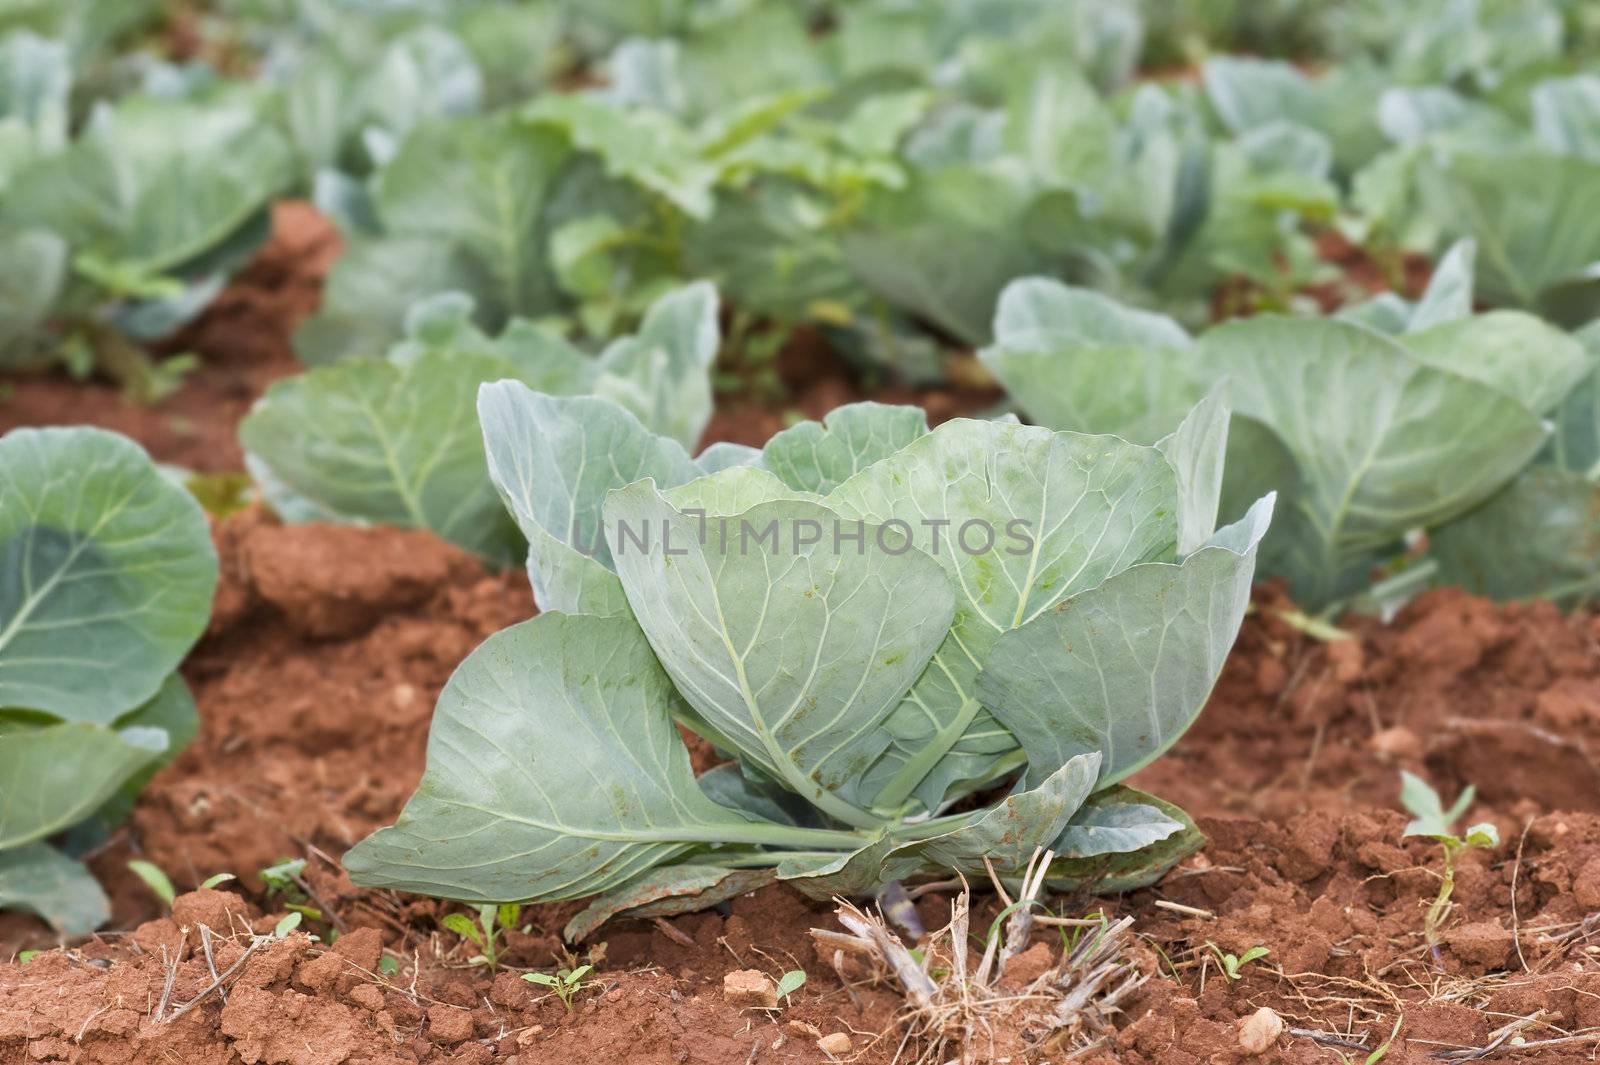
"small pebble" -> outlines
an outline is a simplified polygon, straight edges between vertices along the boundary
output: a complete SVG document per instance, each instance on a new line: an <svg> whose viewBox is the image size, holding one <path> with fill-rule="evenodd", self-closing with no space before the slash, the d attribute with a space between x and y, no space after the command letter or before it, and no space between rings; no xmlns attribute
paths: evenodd
<svg viewBox="0 0 1600 1065"><path fill-rule="evenodd" d="M1246 1055L1260 1055L1274 1046L1284 1030L1284 1022L1276 1012L1267 1007L1262 1007L1245 1019L1240 1026L1239 1043Z"/></svg>
<svg viewBox="0 0 1600 1065"><path fill-rule="evenodd" d="M852 1048L851 1040L848 1034L841 1032L836 1032L823 1037L817 1041L818 1048L830 1056L839 1057L849 1053Z"/></svg>

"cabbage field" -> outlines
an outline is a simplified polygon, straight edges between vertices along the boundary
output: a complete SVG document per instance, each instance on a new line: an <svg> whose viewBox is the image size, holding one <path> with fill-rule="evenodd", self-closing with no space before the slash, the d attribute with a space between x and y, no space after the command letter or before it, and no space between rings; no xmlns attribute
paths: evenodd
<svg viewBox="0 0 1600 1065"><path fill-rule="evenodd" d="M1580 1062L1600 1055L1600 4L1565 0L0 0L0 1063L815 1065Z"/></svg>

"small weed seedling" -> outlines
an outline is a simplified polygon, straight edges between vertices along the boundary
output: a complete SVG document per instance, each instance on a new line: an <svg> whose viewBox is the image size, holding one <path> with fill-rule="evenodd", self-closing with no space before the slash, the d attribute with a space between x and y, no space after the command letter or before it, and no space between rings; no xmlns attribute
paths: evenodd
<svg viewBox="0 0 1600 1065"><path fill-rule="evenodd" d="M1242 979L1244 968L1252 962L1269 954L1269 948L1259 945L1248 949L1241 956L1225 952L1214 943L1208 941L1205 945L1214 955L1228 981L1233 982Z"/></svg>
<svg viewBox="0 0 1600 1065"><path fill-rule="evenodd" d="M777 983L777 994L779 998L786 1001L793 993L806 983L807 975L804 970L797 969L785 972Z"/></svg>
<svg viewBox="0 0 1600 1065"><path fill-rule="evenodd" d="M572 1012L574 998L588 985L583 978L592 971L592 964L584 964L574 969L562 968L555 975L539 972L524 973L522 978L528 982L549 988L560 1000L568 1013Z"/></svg>
<svg viewBox="0 0 1600 1065"><path fill-rule="evenodd" d="M515 927L520 914L521 904L510 903L501 905L487 904L475 907L478 917L478 925L464 914L456 913L446 916L443 921L446 928L477 946L481 952L469 959L469 963L475 965L486 965L493 972L497 971L499 940L505 930Z"/></svg>
<svg viewBox="0 0 1600 1065"><path fill-rule="evenodd" d="M1404 837L1420 836L1433 839L1441 845L1444 860L1440 889L1425 918L1425 939L1436 964L1442 961L1439 952L1440 932L1451 911L1455 864L1459 853L1470 848L1493 849L1499 845L1498 831L1492 823L1484 822L1469 826L1462 835L1455 835L1454 827L1475 799L1475 787L1466 787L1449 810L1444 809L1440 796L1427 782L1408 772L1402 771L1401 803L1414 819L1407 826Z"/></svg>
<svg viewBox="0 0 1600 1065"><path fill-rule="evenodd" d="M169 911L176 897L176 891L170 879L164 871L152 862L137 859L127 862L128 869L140 878L151 891L164 902Z"/></svg>

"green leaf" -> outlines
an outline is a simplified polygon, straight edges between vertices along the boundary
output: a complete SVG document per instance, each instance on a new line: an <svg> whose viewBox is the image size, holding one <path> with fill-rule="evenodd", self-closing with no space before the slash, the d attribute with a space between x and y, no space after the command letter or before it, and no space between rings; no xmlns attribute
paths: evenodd
<svg viewBox="0 0 1600 1065"><path fill-rule="evenodd" d="M567 173L571 147L553 130L535 128L509 115L423 122L402 141L396 154L374 179L374 208L384 236L355 240L329 275L322 308L296 335L296 348L308 362L327 362L353 354L374 354L396 338L408 309L423 297L454 289L473 296L481 322L492 328L518 314L532 319L563 306L547 261L551 202Z"/></svg>
<svg viewBox="0 0 1600 1065"><path fill-rule="evenodd" d="M1220 531L1211 545L1191 553L1181 564L1147 564L1130 567L1000 637L976 683L979 698L1017 738L1028 757L1027 781L1040 781L1079 754L1101 752L1099 787L1114 784L1150 762L1177 740L1203 708L1248 606L1256 549L1270 522L1273 498L1262 499L1239 524Z"/></svg>
<svg viewBox="0 0 1600 1065"><path fill-rule="evenodd" d="M1600 598L1600 486L1581 474L1551 466L1533 465L1524 470L1510 484L1483 504L1430 533L1430 557L1437 561L1440 581L1495 599L1548 599L1568 608Z"/></svg>
<svg viewBox="0 0 1600 1065"><path fill-rule="evenodd" d="M238 879L233 873L219 873L205 879L200 885L200 890L209 890L218 887L220 884Z"/></svg>
<svg viewBox="0 0 1600 1065"><path fill-rule="evenodd" d="M919 551L892 552L904 539L878 544L876 528L866 527L862 551L833 549L834 532L852 523L829 508L803 500L776 500L702 525L695 515L682 513L649 483L638 483L609 496L604 511L612 553L631 607L662 663L696 713L736 746L742 756L835 819L858 826L876 824L860 775L890 742L883 724L945 635L953 608L953 591L940 566ZM717 477L760 473L736 468ZM649 543L629 542L641 533Z"/></svg>
<svg viewBox="0 0 1600 1065"><path fill-rule="evenodd" d="M933 556L959 591L951 632L888 724L896 743L868 776L888 809L914 795L930 810L940 807L951 790L970 791L996 773L1000 757L1016 751L1016 740L982 707L973 682L1001 634L1048 612L1057 603L1137 563L1172 556L1177 539L1175 473L1161 452L1110 437L1087 436L1011 424L961 419L950 421L851 478L827 497L828 506L878 526L895 520L910 528L915 546Z"/></svg>
<svg viewBox="0 0 1600 1065"><path fill-rule="evenodd" d="M1503 310L1448 321L1408 333L1401 340L1408 352L1422 363L1471 378L1517 400L1529 411L1541 415L1553 409L1591 369L1591 360L1583 345L1565 333L1524 312Z"/></svg>
<svg viewBox="0 0 1600 1065"><path fill-rule="evenodd" d="M904 848L901 853L912 853L938 867L973 874L985 871L985 857L1002 869L1021 869L1037 849L1051 847L1095 788L1101 769L1101 752L1093 751L1071 758L1029 790L1018 790L987 810L968 825Z"/></svg>
<svg viewBox="0 0 1600 1065"><path fill-rule="evenodd" d="M581 942L608 921L617 918L669 916L706 908L772 883L775 874L769 869L731 869L691 862L652 869L594 900L567 923L562 934L570 942Z"/></svg>
<svg viewBox="0 0 1600 1065"><path fill-rule="evenodd" d="M127 863L127 868L141 879L152 892L170 908L175 900L177 893L170 879L165 872L153 863L143 860L132 860Z"/></svg>
<svg viewBox="0 0 1600 1065"><path fill-rule="evenodd" d="M47 320L60 296L66 281L68 252L66 243L54 233L41 229L10 230L0 226L0 366L11 358L30 354L27 342Z"/></svg>
<svg viewBox="0 0 1600 1065"><path fill-rule="evenodd" d="M1475 799L1475 790L1470 787L1463 791L1457 802L1448 813L1444 809L1441 799L1436 790L1419 776L1402 769L1400 803L1415 818L1405 829L1405 836L1421 835L1437 838L1450 836L1453 823Z"/></svg>
<svg viewBox="0 0 1600 1065"><path fill-rule="evenodd" d="M695 464L703 473L712 474L727 469L741 466L760 465L763 459L763 450L746 445L728 442L717 442L710 445L695 458Z"/></svg>
<svg viewBox="0 0 1600 1065"><path fill-rule="evenodd" d="M1175 864L1204 846L1205 839L1188 816L1176 806L1120 784L1091 796L1073 820L1079 825L1128 821L1151 816L1138 811L1152 810L1179 828L1155 842L1148 843L1136 850L1117 850L1082 858L1059 857L1051 866L1047 881L1052 889L1065 892L1084 891L1112 894L1135 890L1159 881ZM1083 838L1069 826L1060 842L1067 848ZM1147 835L1167 831L1165 824L1151 824Z"/></svg>
<svg viewBox="0 0 1600 1065"><path fill-rule="evenodd" d="M1084 859L1109 854L1125 854L1140 851L1181 832L1184 824L1168 816L1157 806L1133 802L1088 804L1077 812L1050 847L1063 859Z"/></svg>
<svg viewBox="0 0 1600 1065"><path fill-rule="evenodd" d="M34 843L0 851L0 909L21 910L37 914L62 936L83 936L107 922L111 917L109 901L87 868L44 843Z"/></svg>
<svg viewBox="0 0 1600 1065"><path fill-rule="evenodd" d="M696 445L712 412L711 368L720 347L717 294L710 282L698 282L658 299L645 315L637 334L611 342L599 357L600 373L594 388L595 394L612 400L637 415L646 426L690 449Z"/></svg>
<svg viewBox="0 0 1600 1065"><path fill-rule="evenodd" d="M187 492L165 481L138 446L115 434L91 428L15 430L0 440L0 556L0 707L41 711L71 721L108 724L152 697L204 629L217 579L217 563L205 516Z"/></svg>
<svg viewBox="0 0 1600 1065"><path fill-rule="evenodd" d="M1140 442L1152 442L1172 430L1199 395L1190 370L1193 343L1186 332L1168 317L1128 308L1104 295L1041 277L1013 281L1002 294L995 318L995 343L979 351L977 356L1038 423L1054 429L1116 434Z"/></svg>
<svg viewBox="0 0 1600 1065"><path fill-rule="evenodd" d="M1182 558L1206 543L1215 532L1221 495L1231 409L1227 401L1225 384L1218 384L1183 419L1174 432L1155 444L1171 465L1177 478L1178 496L1177 500L1178 522L1177 555Z"/></svg>
<svg viewBox="0 0 1600 1065"><path fill-rule="evenodd" d="M554 292L544 251L546 205L570 150L562 137L505 116L423 124L403 141L396 156L377 176L375 190L378 212L388 234L430 238L439 247L463 252L489 284L471 292L493 321L517 314L529 316L554 305Z"/></svg>
<svg viewBox="0 0 1600 1065"><path fill-rule="evenodd" d="M484 447L473 404L480 384L515 375L514 367L498 358L460 353L428 352L406 367L376 358L349 360L274 383L241 424L239 434L254 471L267 470L271 479L257 478L269 503L289 520L305 520L306 509L349 523L376 523L429 530L464 548L498 561L510 561L520 554L520 540L485 474Z"/></svg>
<svg viewBox="0 0 1600 1065"><path fill-rule="evenodd" d="M158 761L168 752L168 739L164 730L138 727L118 731L90 722L0 728L0 850L45 838L86 819L117 793L131 777Z"/></svg>
<svg viewBox="0 0 1600 1065"><path fill-rule="evenodd" d="M556 397L539 394L512 380L482 386L478 403L490 479L529 543L528 571L540 609L577 613L616 614L627 609L601 528L602 505L608 492L645 477L665 486L681 484L700 475L681 445L647 430L632 413L599 397Z"/></svg>
<svg viewBox="0 0 1600 1065"><path fill-rule="evenodd" d="M445 916L442 922L447 929L464 938L481 948L484 946L484 935L475 921L461 913L452 913Z"/></svg>
<svg viewBox="0 0 1600 1065"><path fill-rule="evenodd" d="M781 998L786 999L806 983L808 974L803 970L798 969L785 972L777 983L777 995Z"/></svg>
<svg viewBox="0 0 1600 1065"><path fill-rule="evenodd" d="M108 829L122 823L131 812L138 795L160 769L171 763L192 741L198 732L200 723L197 709L188 685L181 675L175 672L169 676L151 700L116 721L116 727L121 733L133 728L161 730L168 736L164 753L125 781L119 790L95 812L94 819Z"/></svg>
<svg viewBox="0 0 1600 1065"><path fill-rule="evenodd" d="M1412 310L1406 332L1422 332L1441 325L1470 317L1473 311L1474 275L1476 260L1476 243L1469 238L1453 244L1437 264L1423 294Z"/></svg>
<svg viewBox="0 0 1600 1065"><path fill-rule="evenodd" d="M273 934L276 939L283 939L301 926L304 916L301 912L296 911L289 913L277 922L274 928Z"/></svg>
<svg viewBox="0 0 1600 1065"><path fill-rule="evenodd" d="M806 420L774 435L761 450L761 463L792 489L821 494L828 493L862 469L890 455L928 432L926 413L919 407L862 402L838 407L827 414L822 422Z"/></svg>
<svg viewBox="0 0 1600 1065"><path fill-rule="evenodd" d="M669 712L678 698L635 623L629 618L546 614L493 635L465 660L445 688L434 711L425 777L393 827L382 829L347 853L343 864L355 882L477 902L579 898L615 889L643 872L707 843L759 843L836 846L842 834L755 824L711 802L697 788Z"/></svg>
<svg viewBox="0 0 1600 1065"><path fill-rule="evenodd" d="M1430 216L1448 233L1475 238L1478 246L1477 281L1480 297L1488 303L1530 309L1562 325L1575 326L1600 314L1600 281L1589 270L1600 257L1600 162L1536 152L1457 152L1441 166L1426 166L1420 172L1423 198Z"/></svg>
<svg viewBox="0 0 1600 1065"><path fill-rule="evenodd" d="M1371 567L1410 529L1433 527L1482 501L1512 477L1538 449L1547 431L1538 418L1514 399L1465 376L1421 364L1395 341L1353 323L1261 317L1215 327L1202 338L1200 356L1207 374L1228 378L1235 416L1231 429L1225 495L1230 499L1275 488L1283 492L1277 520L1261 556L1263 573L1287 576L1296 601L1315 610L1361 588Z"/></svg>
<svg viewBox="0 0 1600 1065"><path fill-rule="evenodd" d="M1534 87L1529 95L1534 126L1541 140L1553 150L1561 154L1600 162L1600 77L1593 74L1581 74L1567 78L1547 80Z"/></svg>
<svg viewBox="0 0 1600 1065"><path fill-rule="evenodd" d="M238 99L208 105L133 96L113 108L101 106L76 144L15 174L0 207L0 219L55 231L78 251L90 251L108 261L118 261L147 276L169 272L215 248L265 207L290 179L291 157L287 143L270 125L259 122L254 110Z"/></svg>
<svg viewBox="0 0 1600 1065"><path fill-rule="evenodd" d="M1024 219L1033 199L1022 182L1013 176L966 167L951 167L940 170L916 172L905 189L875 196L842 241L846 264L861 283L898 307L930 321L969 345L986 341L991 317L1002 288L1015 277L1046 268L1050 258L1029 244Z"/></svg>
<svg viewBox="0 0 1600 1065"><path fill-rule="evenodd" d="M703 219L711 215L711 191L719 168L699 157L684 127L675 119L657 110L619 108L596 98L572 93L543 94L523 112L527 121L561 130L578 148L596 153L604 162L608 175L630 179L658 194L692 218Z"/></svg>

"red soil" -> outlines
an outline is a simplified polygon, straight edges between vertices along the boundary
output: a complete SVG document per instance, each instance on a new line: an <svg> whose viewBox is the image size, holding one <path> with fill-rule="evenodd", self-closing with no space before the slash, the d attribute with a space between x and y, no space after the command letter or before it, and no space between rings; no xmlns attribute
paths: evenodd
<svg viewBox="0 0 1600 1065"><path fill-rule="evenodd" d="M867 1062L890 1061L894 1040L873 1041L901 1003L885 985L846 988L810 946L808 928L833 925L828 911L778 886L734 901L729 912L610 925L575 952L597 958L598 984L580 995L575 1013L514 974L465 965L470 950L439 924L450 905L354 888L336 865L344 848L393 817L421 774L430 706L452 667L485 635L533 611L521 574L486 575L469 557L422 534L309 526L284 528L251 511L218 526L224 576L212 629L185 667L204 718L200 738L147 790L130 822L93 866L115 898L114 930L75 949L0 968L0 1060L273 1062L516 1061L711 1063L826 1060L792 1021L849 1034ZM1590 754L1600 742L1600 618L1433 593L1386 627L1357 623L1358 641L1317 645L1263 611L1251 618L1202 723L1137 782L1199 813L1211 844L1155 888L1113 900L1057 899L1061 910L1133 913L1154 978L1132 1003L1112 1061L1175 1064L1234 1056L1237 1021L1266 1004L1299 1029L1366 1031L1374 1048L1403 1012L1402 1039L1387 1061L1424 1061L1437 1045L1481 1045L1510 1016L1549 1011L1526 1039L1600 1026L1600 917L1600 854L1600 795ZM257 870L289 857L304 857L310 900L327 918L302 927L337 937L331 955L302 936L256 951L225 1004L213 996L169 1025L150 1020L183 927L266 931L283 912L284 899L265 896ZM1448 792L1470 780L1484 795L1470 816L1497 822L1506 844L1462 858L1456 905L1437 970L1421 940L1422 916L1437 887L1437 848L1400 838L1406 819L1395 810L1397 768L1422 772ZM721 978L732 969L761 968L775 976L801 966L811 978L781 1013L742 1011L721 1002ZM504 956L515 969L568 964L557 932L575 906L529 907ZM156 862L183 888L226 870L241 880L184 898L171 919L123 865L134 854ZM1202 959L1207 941L1236 954L1258 944L1273 951L1232 985ZM203 957L184 956L169 1000L185 1004L212 980ZM1284 1036L1277 1061L1335 1061L1310 1039ZM43 929L12 916L2 928L14 946L46 946ZM925 923L942 924L947 895L921 900ZM1158 899L1202 909L1214 919L1161 909ZM241 952L243 937L220 948L220 968ZM380 951L400 966L392 977L378 971ZM1570 1061L1557 1049L1518 1060Z"/></svg>

